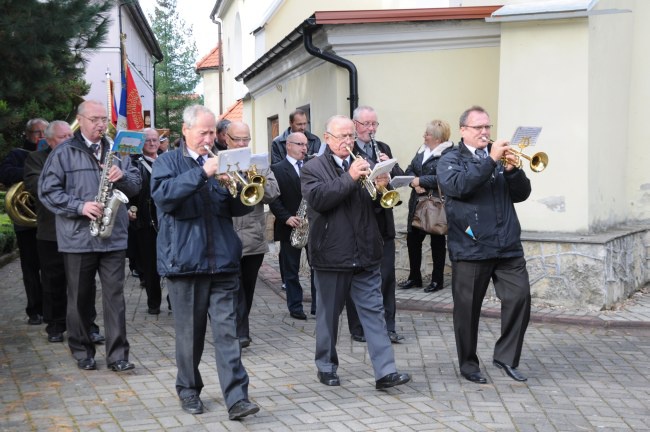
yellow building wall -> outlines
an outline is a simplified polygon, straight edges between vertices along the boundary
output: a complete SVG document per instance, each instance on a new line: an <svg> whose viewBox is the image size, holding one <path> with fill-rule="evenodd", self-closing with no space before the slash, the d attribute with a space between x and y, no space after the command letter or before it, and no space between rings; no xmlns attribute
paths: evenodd
<svg viewBox="0 0 650 432"><path fill-rule="evenodd" d="M538 231L587 231L589 227L589 190L592 165L589 161L592 152L589 142L589 43L588 24L585 19L544 21L502 24L501 39L501 56L499 88L499 124L498 135L492 138L510 139L518 126L541 126L542 131L536 146L525 151L530 156L536 151L545 151L549 156L549 166L541 173L533 173L528 166L524 167L532 183L532 194L526 202L517 205L517 211L524 229Z"/></svg>

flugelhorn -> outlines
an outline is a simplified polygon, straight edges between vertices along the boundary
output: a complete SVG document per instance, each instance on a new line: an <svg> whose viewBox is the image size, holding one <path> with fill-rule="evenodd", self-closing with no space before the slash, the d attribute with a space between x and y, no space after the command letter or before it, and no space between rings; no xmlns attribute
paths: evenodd
<svg viewBox="0 0 650 432"><path fill-rule="evenodd" d="M364 175L359 178L364 187L368 192L370 195L372 200L376 199L377 194L377 190L373 182L369 180L367 176ZM346 148L350 154L353 160L357 160L357 156L353 154L353 153L349 146L346 146Z"/></svg>
<svg viewBox="0 0 650 432"><path fill-rule="evenodd" d="M537 152L530 156L526 155L522 150L529 145L523 140L518 144L519 150L510 145L507 151L516 157L515 167L521 169L523 165L521 158L523 158L529 161L531 170L535 172L542 172L548 165L549 160L548 155L544 152ZM501 161L504 166L510 163L504 154ZM485 138L489 143L493 143L495 141Z"/></svg>
<svg viewBox="0 0 650 432"><path fill-rule="evenodd" d="M253 165L252 167L254 174L250 175L250 169L248 174L250 181L246 179L240 174L238 169L232 170L230 169L230 165L228 165L227 173L220 173L215 176L217 177L223 174L227 175L228 179L224 185L229 191L233 197L233 198L237 196L237 183L244 185L240 193L239 192L241 202L245 205L249 206L253 206L257 204L263 199L265 178L255 172L255 168ZM211 150L209 146L205 145L204 147L213 158L218 156Z"/></svg>

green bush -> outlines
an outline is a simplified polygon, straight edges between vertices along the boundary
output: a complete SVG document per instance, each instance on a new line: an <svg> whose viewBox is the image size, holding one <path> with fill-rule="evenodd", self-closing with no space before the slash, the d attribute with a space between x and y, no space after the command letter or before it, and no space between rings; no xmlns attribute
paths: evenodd
<svg viewBox="0 0 650 432"><path fill-rule="evenodd" d="M5 254L13 251L16 247L16 242L15 233L13 228L13 224L8 216L4 212L4 200L0 204L3 211L0 215L0 254Z"/></svg>

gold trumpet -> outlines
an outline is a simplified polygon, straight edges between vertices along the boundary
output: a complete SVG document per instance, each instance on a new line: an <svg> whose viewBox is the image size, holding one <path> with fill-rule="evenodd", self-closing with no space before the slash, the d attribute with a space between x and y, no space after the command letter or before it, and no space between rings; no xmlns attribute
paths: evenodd
<svg viewBox="0 0 650 432"><path fill-rule="evenodd" d="M523 164L522 158L529 161L531 170L535 172L542 172L548 165L549 160L548 155L544 152L539 152L535 153L531 156L526 155L522 150L529 145L526 140L523 140L518 144L519 150L512 146L509 146L508 152L514 155L516 159L514 166L520 169L522 168ZM501 161L504 166L510 163L504 155L501 159ZM488 139L489 144L495 141Z"/></svg>
<svg viewBox="0 0 650 432"><path fill-rule="evenodd" d="M249 173L247 176L252 180L250 181L246 180L239 172L239 170L231 170L229 164L226 174L229 179L225 183L220 180L234 198L237 196L237 183L241 183L243 187L240 193L240 199L243 204L249 206L253 206L257 204L263 199L264 193L264 188L265 180L264 176L259 175L256 173L254 165L249 169ZM211 157L218 157L207 145L203 146L208 152ZM215 176L217 177L224 173L220 173ZM253 170L254 175L249 174Z"/></svg>
<svg viewBox="0 0 650 432"><path fill-rule="evenodd" d="M379 186L379 192L382 193L382 197L380 201L380 205L384 208L388 209L393 207L401 202L401 198L399 192L395 190L388 191L384 186ZM369 134L370 139L375 151L376 155L377 163L381 162L380 157L381 153L377 143L374 138L374 134L370 133ZM390 176L389 179L390 182Z"/></svg>

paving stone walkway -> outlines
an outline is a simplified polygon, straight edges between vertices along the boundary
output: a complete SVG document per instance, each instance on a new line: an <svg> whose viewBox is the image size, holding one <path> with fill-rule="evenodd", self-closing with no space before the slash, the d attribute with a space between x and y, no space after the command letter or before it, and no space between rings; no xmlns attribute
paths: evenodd
<svg viewBox="0 0 650 432"><path fill-rule="evenodd" d="M501 328L498 320L490 317L498 308L498 302L489 298L480 328L479 353L489 385L475 385L460 377L456 361L449 288L432 295L416 290L398 291L398 331L406 337L403 344L393 345L399 370L412 374L413 382L387 391L376 391L366 345L351 341L343 313L339 346L341 387L326 387L317 382L313 359L315 320L297 321L289 316L272 258L265 262L259 279L251 319L253 344L244 350L243 360L250 376L250 397L261 406L261 412L242 421L229 421L218 384L210 335L200 368L206 385L201 395L208 412L198 416L187 415L180 408L174 389L175 377L173 315L165 310L159 317L146 314L146 295L134 278L126 278L127 328L135 370L120 374L107 370L102 346L96 355L99 371L79 371L65 344L47 343L44 326L27 326L19 261L15 259L0 269L0 431L469 431L650 431L650 294L641 294L622 305L619 311L582 314L578 312L536 309L526 337L520 369L530 380L519 384L491 365L492 348Z"/></svg>

